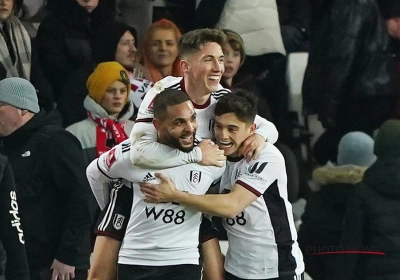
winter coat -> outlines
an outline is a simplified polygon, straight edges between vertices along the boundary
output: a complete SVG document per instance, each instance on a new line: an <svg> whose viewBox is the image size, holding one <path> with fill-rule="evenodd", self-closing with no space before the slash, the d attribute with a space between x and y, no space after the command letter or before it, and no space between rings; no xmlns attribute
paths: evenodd
<svg viewBox="0 0 400 280"><path fill-rule="evenodd" d="M86 159L87 165L97 157L96 152L96 130L97 124L89 117L84 120L74 124L65 129L70 132L76 136L81 143L83 150ZM84 106L88 113L90 111L92 115L97 118L110 118L106 110L92 99L91 97L87 96L84 101ZM132 102L128 102L125 109L121 112L122 114L117 118L118 122L127 121L124 129L128 137L133 127L134 122L129 120L133 113L133 106Z"/></svg>
<svg viewBox="0 0 400 280"><path fill-rule="evenodd" d="M355 250L368 252L370 254L360 254L338 255L335 266L335 271L329 279L354 280L362 279L369 280L394 280L400 279L400 225L399 221L400 213L400 158L398 154L387 158L378 158L376 162L366 171L362 183L356 186L350 195L348 200L340 246L346 250Z"/></svg>
<svg viewBox="0 0 400 280"><path fill-rule="evenodd" d="M1 242L0 249L2 257L6 252L7 259L5 265L5 274L3 268L3 263L1 264L0 275L0 279L3 275L7 280L29 280L29 271L24 244L23 228L21 224L17 200L15 183L12 170L7 158L4 155L0 154L0 240ZM0 258L1 262L2 262L6 259Z"/></svg>
<svg viewBox="0 0 400 280"><path fill-rule="evenodd" d="M313 181L321 185L321 189L312 195L308 201L301 219L302 223L299 230L298 239L299 245L303 253L307 273L315 280L323 279L332 272L334 263L332 262L334 255L313 255L319 253L336 251L340 242L342 226L346 207L346 202L349 194L353 189L355 185L361 181L366 167L361 167L350 165L343 166L324 166L316 169L313 173Z"/></svg>
<svg viewBox="0 0 400 280"><path fill-rule="evenodd" d="M92 219L89 206L89 196L91 192L86 176L86 168L83 154L79 140L69 132L54 124L58 123L60 116L55 110L47 114L42 110L25 124L10 135L3 138L1 150L9 159L13 167L16 184L20 214L24 229L25 243L30 271L49 269L54 259L80 269L88 269L90 253L89 230Z"/></svg>
<svg viewBox="0 0 400 280"><path fill-rule="evenodd" d="M392 99L394 94L393 86L394 78L394 63L391 55L388 32L378 6L375 0L335 0L327 1L315 0L313 20L311 26L311 43L308 63L305 74L303 86L303 104L306 114L317 114L324 127L343 125L351 127L353 122L365 119L366 125L375 129L390 116Z"/></svg>
<svg viewBox="0 0 400 280"><path fill-rule="evenodd" d="M82 7L74 0L58 0L56 8L41 23L36 38L40 63L47 78L51 83L56 101L58 101L60 93L64 85L71 77L74 72L80 69L88 69L93 67L93 63L90 43L91 37L91 31L101 23L113 20L115 11L111 9L107 10L105 6L108 0L99 1L99 5L90 13Z"/></svg>

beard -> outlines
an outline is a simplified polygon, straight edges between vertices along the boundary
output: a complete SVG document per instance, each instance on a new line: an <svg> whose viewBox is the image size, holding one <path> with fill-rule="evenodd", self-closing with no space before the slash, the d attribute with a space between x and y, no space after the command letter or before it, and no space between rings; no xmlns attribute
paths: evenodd
<svg viewBox="0 0 400 280"><path fill-rule="evenodd" d="M165 143L166 143L170 146L178 149L184 152L188 152L192 151L194 147L195 133L194 131L193 136L193 141L191 145L187 145L183 146L181 142L179 137L175 137L171 135L168 136Z"/></svg>

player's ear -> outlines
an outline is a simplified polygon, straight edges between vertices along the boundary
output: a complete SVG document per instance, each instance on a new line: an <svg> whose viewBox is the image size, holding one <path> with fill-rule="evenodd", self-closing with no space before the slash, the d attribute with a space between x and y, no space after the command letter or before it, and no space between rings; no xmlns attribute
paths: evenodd
<svg viewBox="0 0 400 280"><path fill-rule="evenodd" d="M189 71L188 70L189 68L189 64L187 60L184 59L180 61L180 66L183 72Z"/></svg>
<svg viewBox="0 0 400 280"><path fill-rule="evenodd" d="M161 121L159 119L153 118L152 122L154 126L158 131L159 129L159 128L161 125Z"/></svg>
<svg viewBox="0 0 400 280"><path fill-rule="evenodd" d="M250 133L253 134L256 130L256 124L254 123L250 125L249 130L250 128Z"/></svg>

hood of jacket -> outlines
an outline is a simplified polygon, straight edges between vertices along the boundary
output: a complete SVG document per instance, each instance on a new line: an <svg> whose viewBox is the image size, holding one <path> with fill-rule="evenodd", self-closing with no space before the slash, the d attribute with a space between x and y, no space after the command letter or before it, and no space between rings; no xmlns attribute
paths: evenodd
<svg viewBox="0 0 400 280"><path fill-rule="evenodd" d="M362 181L364 173L367 169L366 167L351 165L333 166L327 165L322 167L316 168L313 172L312 177L314 182L318 183L322 185L345 184L349 184L354 185Z"/></svg>
<svg viewBox="0 0 400 280"><path fill-rule="evenodd" d="M365 172L364 179L364 183L380 194L390 198L400 198L400 156L394 156L387 158L378 158L376 162Z"/></svg>
<svg viewBox="0 0 400 280"><path fill-rule="evenodd" d="M85 100L84 101L84 108L94 116L94 117L99 118L111 118L105 109L93 100L90 96L86 96ZM121 112L116 120L120 122L123 121L129 120L130 116L131 118L134 112L134 108L133 105L131 101L129 101L125 106Z"/></svg>
<svg viewBox="0 0 400 280"><path fill-rule="evenodd" d="M25 124L8 136L4 137L3 140L4 145L10 145L8 146L18 145L28 140L31 136L34 130L45 125L55 125L61 127L62 121L62 116L58 111L54 109L48 112L42 109L39 113L36 114Z"/></svg>

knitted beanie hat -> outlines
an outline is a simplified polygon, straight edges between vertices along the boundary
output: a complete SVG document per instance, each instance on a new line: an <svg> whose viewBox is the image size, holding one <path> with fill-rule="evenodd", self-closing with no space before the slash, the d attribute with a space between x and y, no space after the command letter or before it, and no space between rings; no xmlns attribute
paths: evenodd
<svg viewBox="0 0 400 280"><path fill-rule="evenodd" d="M133 36L136 39L137 37L135 28L129 26L123 23L117 22L106 22L101 24L93 31L92 36L92 55L93 61L97 64L108 61L115 61L115 56L118 44L121 38L125 33L126 31L130 31ZM135 39L135 45L136 47L136 40Z"/></svg>
<svg viewBox="0 0 400 280"><path fill-rule="evenodd" d="M376 158L374 154L374 140L368 135L363 132L357 131L346 133L342 138L339 143L338 150L337 163L340 167L340 165L346 165L350 164L358 166L365 166L369 167L375 162Z"/></svg>
<svg viewBox="0 0 400 280"><path fill-rule="evenodd" d="M241 55L240 60L240 66L243 65L244 61L246 57L244 42L241 36L237 33L233 31L228 29L221 30L223 31L227 37L227 41L230 45L232 41L236 43L239 47L240 55Z"/></svg>
<svg viewBox="0 0 400 280"><path fill-rule="evenodd" d="M16 77L12 77L10 78L6 78L0 81L0 102L6 103L15 107L28 110L34 113L38 113L40 110L38 103L37 93L33 85L27 80L22 78Z"/></svg>
<svg viewBox="0 0 400 280"><path fill-rule="evenodd" d="M377 135L375 141L374 151L378 158L382 156L386 156L393 155L398 156L400 152L400 120L391 119L385 122L380 127Z"/></svg>
<svg viewBox="0 0 400 280"><path fill-rule="evenodd" d="M86 84L89 94L89 96L99 104L101 104L103 97L106 92L107 88L115 81L120 81L126 85L128 90L128 96L127 101L128 103L130 90L131 87L127 71L125 69L122 65L114 61L110 62L105 62L98 64L93 73L89 77Z"/></svg>

